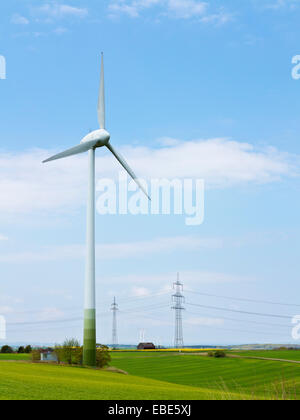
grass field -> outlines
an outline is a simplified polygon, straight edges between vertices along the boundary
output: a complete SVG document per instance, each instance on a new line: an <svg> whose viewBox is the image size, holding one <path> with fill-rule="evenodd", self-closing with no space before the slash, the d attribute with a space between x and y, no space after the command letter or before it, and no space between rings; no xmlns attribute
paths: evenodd
<svg viewBox="0 0 300 420"><path fill-rule="evenodd" d="M24 361L31 360L31 354L0 354L0 361L3 360L20 360Z"/></svg>
<svg viewBox="0 0 300 420"><path fill-rule="evenodd" d="M173 400L180 399L206 399L221 398L221 394L213 392L209 390L174 384L166 382L153 380L145 378L109 372L51 365L17 363L7 362L0 362L0 400L13 399L31 400L29 399L40 400L50 399L59 400L67 399L70 400L105 400L118 399L123 400L138 399L136 400L151 399L160 400L169 399Z"/></svg>
<svg viewBox="0 0 300 420"><path fill-rule="evenodd" d="M286 392L300 399L300 366L293 364L282 362L259 360L226 358L224 359L217 359L199 355L153 354L134 354L136 353L127 354L117 353L113 355L112 364L118 368L126 370L131 374L145 377L153 379L160 379L164 381L206 389L218 391L222 389L235 394L240 392L244 395L250 395L254 394L258 397L265 397L269 396L278 397L281 392L283 384Z"/></svg>
<svg viewBox="0 0 300 420"><path fill-rule="evenodd" d="M254 350L256 351L247 351L233 352L233 354L244 356L258 357L267 358L277 359L288 360L299 361L300 363L300 351L294 350L263 350L259 351Z"/></svg>
<svg viewBox="0 0 300 420"><path fill-rule="evenodd" d="M300 365L292 363L242 358L234 358L216 359L201 355L168 353L164 352L157 353L149 352L113 352L111 365L128 372L129 376L117 373L70 367L26 363L21 361L22 355L17 355L19 361L14 362L6 359L7 355L0 355L0 399L135 399L168 399L172 400L189 399L237 399L270 398L279 399L283 398L300 399ZM283 359L285 354L289 361L298 357L298 352L276 352L271 351L255 352L238 352L246 356L268 357ZM22 356L27 360L29 355Z"/></svg>

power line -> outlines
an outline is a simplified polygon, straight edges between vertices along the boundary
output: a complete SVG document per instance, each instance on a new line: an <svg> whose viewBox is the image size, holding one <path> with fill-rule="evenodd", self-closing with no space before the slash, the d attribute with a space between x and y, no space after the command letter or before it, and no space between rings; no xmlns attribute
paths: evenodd
<svg viewBox="0 0 300 420"><path fill-rule="evenodd" d="M249 315L253 315L267 317L279 318L286 319L292 319L292 316L276 315L272 314L260 313L244 311L231 309L218 307L202 305L199 304L187 303L188 305L193 306L209 309L217 310L229 312L240 313Z"/></svg>
<svg viewBox="0 0 300 420"><path fill-rule="evenodd" d="M259 325L270 326L275 327L286 328L290 328L290 325L286 325L269 323L262 322L249 320L244 320L231 318L225 317L222 314L222 319L235 322L248 323ZM188 311L189 314L197 315L199 316L203 316L202 314L195 312Z"/></svg>
<svg viewBox="0 0 300 420"><path fill-rule="evenodd" d="M9 329L7 332L7 334L14 333L26 332L27 333L44 331L53 330L57 330L64 329L65 331L66 327L64 326L57 326L47 327L47 330L45 330L45 328L41 326L36 327L38 328L29 328L29 329L25 327L25 329ZM68 325L68 328L78 328L81 326L78 324L76 325Z"/></svg>
<svg viewBox="0 0 300 420"><path fill-rule="evenodd" d="M46 324L61 323L68 322L81 321L84 319L80 318L69 318L71 319L66 319L43 321L37 321L25 322L11 323L7 323L7 327L12 326L19 326L32 325L41 324L45 325Z"/></svg>
<svg viewBox="0 0 300 420"><path fill-rule="evenodd" d="M77 317L79 318L72 318L53 320L36 321L24 322L10 323L6 323L7 327L14 326L18 326L22 327L28 325L26 326L35 325L42 325L59 323L74 322L84 321L82 317ZM97 317L102 316L100 317L107 316L108 316L108 313L104 312L106 313L98 313Z"/></svg>
<svg viewBox="0 0 300 420"><path fill-rule="evenodd" d="M140 301L146 299L162 296L170 293L168 292L170 291L160 291L160 292L148 294L146 295L137 296L133 296L125 298L117 299L122 303L127 302Z"/></svg>
<svg viewBox="0 0 300 420"><path fill-rule="evenodd" d="M228 300L241 301L253 303L260 303L264 304L275 305L293 307L300 307L300 305L299 304L295 304L278 302L259 300L244 298L231 297L227 296L217 295L199 292L198 291L194 291L190 289L186 289L186 293L187 292L208 297L212 297L226 299Z"/></svg>
<svg viewBox="0 0 300 420"><path fill-rule="evenodd" d="M169 307L170 306L166 303L163 303L159 304L154 304L147 306L140 307L131 309L129 309L122 310L119 312L124 313L128 313L132 312L136 313L139 312L152 311L157 309Z"/></svg>
<svg viewBox="0 0 300 420"><path fill-rule="evenodd" d="M125 303L128 302L130 303L136 301L143 301L144 299L148 299L165 295L169 293L169 291L160 291L160 292L139 296L132 296L126 297L119 299L119 302ZM35 314L42 313L45 311L45 307L37 310L20 311L18 311L11 313L14 315ZM82 311L81 307L77 306L78 307L65 307L59 308L60 310L67 311ZM108 299L104 299L106 300L96 302L98 306L105 306L109 302Z"/></svg>
<svg viewBox="0 0 300 420"><path fill-rule="evenodd" d="M253 331L243 330L231 329L227 328L219 327L213 325L207 326L209 325L201 325L201 327L203 327L213 329L218 329L224 331L236 332L240 333L255 334L261 334L265 336L268 335L273 335L271 336L277 335L271 332ZM280 337L282 337L281 334ZM278 336L279 338L279 335Z"/></svg>

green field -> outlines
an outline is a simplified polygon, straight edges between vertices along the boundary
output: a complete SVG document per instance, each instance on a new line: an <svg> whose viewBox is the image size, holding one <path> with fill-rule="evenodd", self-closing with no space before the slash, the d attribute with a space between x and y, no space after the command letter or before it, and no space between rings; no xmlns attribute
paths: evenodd
<svg viewBox="0 0 300 420"><path fill-rule="evenodd" d="M97 400L105 400L118 399L122 400L135 399L139 400L148 399L162 400L167 399L175 400L178 399L206 399L221 398L221 394L209 391L209 390L180 385L133 376L116 373L86 369L48 365L5 362L0 362L0 400L13 399L17 399L28 400L26 399L43 400L47 399L56 400L84 400L88 399Z"/></svg>
<svg viewBox="0 0 300 420"><path fill-rule="evenodd" d="M284 385L286 392L295 394L296 387L297 398L300 397L300 366L290 363L260 360L226 358L224 359L215 359L200 355L156 354L151 353L140 354L130 353L132 354L117 353L113 355L113 365L121 369L127 370L131 374L145 377L153 379L160 379L168 382L214 390L218 390L222 389L230 392L251 395L254 393L257 397L278 396L279 386Z"/></svg>
<svg viewBox="0 0 300 420"><path fill-rule="evenodd" d="M300 363L300 351L294 350L257 350L253 351L246 351L234 352L232 353L238 355L242 356L259 357L266 358L279 359L286 360L299 361Z"/></svg>
<svg viewBox="0 0 300 420"><path fill-rule="evenodd" d="M24 361L31 360L31 354L0 354L0 361L3 360L15 360Z"/></svg>
<svg viewBox="0 0 300 420"><path fill-rule="evenodd" d="M111 365L128 372L129 375L104 371L52 365L33 364L20 361L22 356L18 355L19 361L15 362L2 359L7 355L0 355L0 399L143 399L169 400L192 399L239 399L268 398L279 399L283 398L300 399L300 365L292 363L242 358L234 358L216 359L201 355L171 353L113 352ZM268 357L283 358L282 354L288 354L289 361L298 356L292 352L281 352L279 357L276 351L260 352L259 357ZM256 356L258 352L240 352L239 354Z"/></svg>

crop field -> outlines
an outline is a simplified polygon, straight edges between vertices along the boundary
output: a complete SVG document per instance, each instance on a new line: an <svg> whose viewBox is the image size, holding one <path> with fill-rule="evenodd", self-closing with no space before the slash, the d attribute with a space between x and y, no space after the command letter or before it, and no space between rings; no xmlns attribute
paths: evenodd
<svg viewBox="0 0 300 420"><path fill-rule="evenodd" d="M31 360L31 354L0 354L0 361L7 360L15 360L24 361Z"/></svg>
<svg viewBox="0 0 300 420"><path fill-rule="evenodd" d="M210 358L200 353L196 354L169 352L120 352L112 352L111 366L126 371L128 375L114 372L53 365L28 363L28 355L10 355L10 360L6 359L7 355L0 355L0 399L67 399L72 400L97 399L116 400L149 399L163 400L202 399L300 399L300 364L277 361L227 357L222 359ZM276 358L283 359L286 353L289 361L298 356L298 352L279 352L271 351L255 352L239 352L239 354L247 356Z"/></svg>
<svg viewBox="0 0 300 420"><path fill-rule="evenodd" d="M160 379L164 381L216 391L222 390L230 396L230 393L252 396L262 398L266 397L276 398L280 397L281 390L292 398L300 398L300 365L290 363L265 360L227 358L223 359L210 358L202 355L176 354L157 354L115 353L113 357L113 365L134 375L155 379ZM273 351L269 351L264 357L273 357Z"/></svg>
<svg viewBox="0 0 300 420"><path fill-rule="evenodd" d="M256 350L254 351L246 351L234 352L233 354L244 356L268 358L277 359L296 361L300 361L300 350L260 350Z"/></svg>
<svg viewBox="0 0 300 420"><path fill-rule="evenodd" d="M121 400L135 399L140 400L154 399L159 400L169 399L173 400L180 399L206 399L221 398L221 394L209 391L209 390L192 387L130 375L126 375L118 373L52 365L0 362L0 400L14 399L17 400L48 400L84 400L88 399L97 400L110 400L114 399Z"/></svg>

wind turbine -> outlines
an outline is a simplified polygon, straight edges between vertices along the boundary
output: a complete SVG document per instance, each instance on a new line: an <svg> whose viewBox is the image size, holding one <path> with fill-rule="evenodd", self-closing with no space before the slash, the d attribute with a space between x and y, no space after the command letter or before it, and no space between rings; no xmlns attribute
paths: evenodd
<svg viewBox="0 0 300 420"><path fill-rule="evenodd" d="M89 170L88 193L87 216L87 250L86 263L85 286L84 326L83 364L92 367L96 366L96 313L95 290L95 152L96 148L105 147L111 152L139 187L146 195L150 201L147 192L141 184L136 176L124 159L113 147L110 142L110 135L105 126L105 98L104 75L104 61L102 52L101 59L101 70L100 87L98 105L98 118L100 129L94 131L85 136L82 140L79 145L51 157L43 162L44 163L83 153L88 151Z"/></svg>

